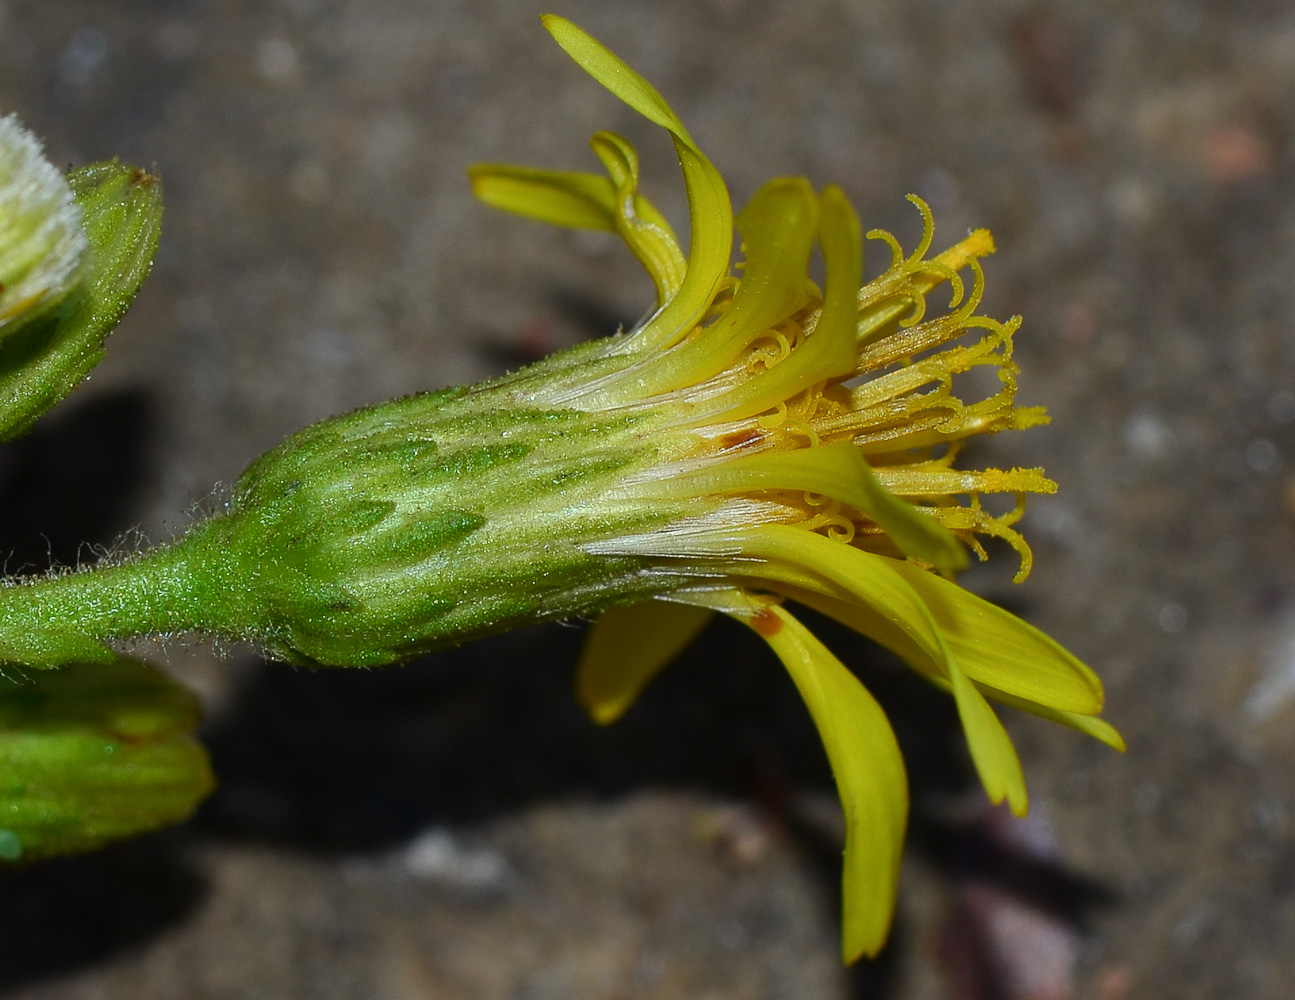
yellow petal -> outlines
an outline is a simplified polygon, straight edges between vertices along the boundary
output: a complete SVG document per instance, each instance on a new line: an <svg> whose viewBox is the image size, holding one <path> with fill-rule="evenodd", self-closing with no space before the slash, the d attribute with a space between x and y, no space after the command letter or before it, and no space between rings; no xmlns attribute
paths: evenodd
<svg viewBox="0 0 1295 1000"><path fill-rule="evenodd" d="M924 601L897 568L905 565L894 559L869 553L798 526L767 524L742 528L649 533L587 544L584 549L591 554L686 560L701 575L721 574L780 592L785 588L796 588L821 594L862 609L879 624L877 629L859 629L906 657L920 663L919 670L947 677L952 654Z"/></svg>
<svg viewBox="0 0 1295 1000"><path fill-rule="evenodd" d="M613 609L604 614L590 629L577 669L576 684L579 700L597 724L608 724L620 718L650 681L676 657L701 631L714 614L709 609L660 601L649 601L642 604Z"/></svg>
<svg viewBox="0 0 1295 1000"><path fill-rule="evenodd" d="M602 131L591 138L591 146L607 168L611 178L580 172L554 171L499 164L475 164L467 170L474 193L484 204L565 227L618 231L657 285L659 306L675 295L683 282L687 266L669 223L645 197L637 193L638 163L634 149L624 138Z"/></svg>
<svg viewBox="0 0 1295 1000"><path fill-rule="evenodd" d="M990 698L1012 707L1071 728L1094 738L1121 752L1126 749L1125 741L1115 727L1099 717L1057 710L1025 699L1017 698L994 689L977 685Z"/></svg>
<svg viewBox="0 0 1295 1000"><path fill-rule="evenodd" d="M863 461L849 442L837 442L813 447L763 452L734 458L708 466L694 473L671 477L658 485L660 489L676 494L717 493L721 494L773 490L805 491L840 500L860 509L861 489L854 460Z"/></svg>
<svg viewBox="0 0 1295 1000"><path fill-rule="evenodd" d="M728 274L733 236L733 216L727 189L719 172L700 151L685 144L676 135L675 144L684 178L689 206L691 236L686 276L675 297L630 338L635 349L652 350L668 348L679 341L699 323L709 308L721 281Z"/></svg>
<svg viewBox="0 0 1295 1000"><path fill-rule="evenodd" d="M558 15L548 14L540 16L542 23L554 39L580 67L622 101L651 121L667 129L691 146L696 147L682 123L656 88L596 39L568 20Z"/></svg>
<svg viewBox="0 0 1295 1000"><path fill-rule="evenodd" d="M685 127L657 90L601 43L564 18L552 14L542 16L544 26L567 53L596 80L641 115L671 132L684 176L689 201L691 233L687 275L676 296L631 337L624 340L622 350L644 350L669 346L685 336L707 312L721 278L728 272L733 226L731 203L721 175L695 144Z"/></svg>
<svg viewBox="0 0 1295 1000"><path fill-rule="evenodd" d="M658 361L644 385L647 392L659 393L702 382L730 365L753 340L805 304L807 296L808 263L818 225L818 201L810 185L802 178L778 178L763 185L736 221L745 250L745 265L731 305L703 334Z"/></svg>
<svg viewBox="0 0 1295 1000"><path fill-rule="evenodd" d="M947 690L948 686L943 670L908 634L879 612L855 600L843 598L824 591L821 584L808 576L798 583L788 580L779 584L776 589L778 593L792 600L805 605L833 619L891 651L918 673Z"/></svg>
<svg viewBox="0 0 1295 1000"><path fill-rule="evenodd" d="M825 270L825 283L822 312L813 335L832 346L823 356L833 358L831 375L842 375L852 371L855 357L854 336L857 314L857 297L863 274L863 249L860 223L851 203L838 186L828 186L822 193L819 239Z"/></svg>
<svg viewBox="0 0 1295 1000"><path fill-rule="evenodd" d="M813 587L813 581L807 578L800 586L783 585L777 588L780 594L814 609L880 644L893 652L919 673L946 692L952 694L952 686L940 670L910 638L881 615L866 606L822 593ZM1116 729L1105 721L1095 716L1063 711L1009 694L978 682L973 682L980 691L992 700L1074 729L1121 751L1125 750L1125 743Z"/></svg>
<svg viewBox="0 0 1295 1000"><path fill-rule="evenodd" d="M857 295L862 279L863 262L862 239L858 219L843 192L835 186L826 188L821 196L819 238L825 266L825 287L823 308L808 338L785 359L767 371L745 382L716 401L715 420L737 420L771 409L807 388L831 378L849 375L854 371L856 355Z"/></svg>
<svg viewBox="0 0 1295 1000"><path fill-rule="evenodd" d="M590 173L554 171L508 165L473 164L468 170L471 186L476 197L490 206L561 226L616 231L616 189L608 178Z"/></svg>
<svg viewBox="0 0 1295 1000"><path fill-rule="evenodd" d="M639 221L664 232L677 251L677 241L671 226L655 207L637 192L639 177L639 165L637 151L627 139L615 133L605 130L594 133L590 140L590 146L603 164L621 200L631 193L635 196L636 202L631 209L621 205L616 206L619 213L632 221L636 215Z"/></svg>
<svg viewBox="0 0 1295 1000"><path fill-rule="evenodd" d="M819 640L783 607L774 605L740 618L764 638L787 668L809 710L825 746L845 814L846 834L843 880L843 956L848 963L864 955L874 956L885 942L892 921L908 808L907 780L899 747L883 710L869 692Z"/></svg>
<svg viewBox="0 0 1295 1000"><path fill-rule="evenodd" d="M920 512L912 505L888 492L880 483L865 459L851 446L857 462L855 471L861 490L858 507L880 526L905 555L924 561L940 569L954 571L962 569L968 564L966 551L956 537L934 518Z"/></svg>
<svg viewBox="0 0 1295 1000"><path fill-rule="evenodd" d="M974 764L987 794L993 804L1007 800L1013 813L1023 817L1028 811L1028 797L1019 758L1001 722L981 693L955 664L949 674L952 690Z"/></svg>
<svg viewBox="0 0 1295 1000"><path fill-rule="evenodd" d="M861 602L902 634L943 674L952 658L939 629L919 594L896 569L904 565L896 560L878 556L800 528L782 525L764 525L733 533L736 551L747 559L765 562L734 561L726 566L728 573L802 585L808 576L830 584L839 596Z"/></svg>
<svg viewBox="0 0 1295 1000"><path fill-rule="evenodd" d="M687 265L670 226L650 202L637 194L638 176L638 159L635 151L628 141L610 132L598 132L589 140L592 147L608 171L616 190L615 224L619 233L653 279L658 291L658 305L663 305L677 294L685 278Z"/></svg>
<svg viewBox="0 0 1295 1000"><path fill-rule="evenodd" d="M999 802L1006 798L1014 813L1022 816L1029 806L1020 762L1008 736L994 712L951 655L941 631L910 577L921 571L891 559L867 553L802 529L780 525L767 525L742 531L740 552L744 557L765 560L761 565L750 567L751 575L804 587L807 573L843 589L846 595L859 601L886 620L888 630L900 630L938 669L951 686L975 765L991 801ZM747 570L736 560L727 567L731 575L743 575Z"/></svg>
<svg viewBox="0 0 1295 1000"><path fill-rule="evenodd" d="M667 495L706 493L736 493L765 490L790 490L816 493L843 502L868 516L885 531L904 553L945 569L957 570L966 566L966 552L954 536L937 521L886 491L861 455L848 441L811 447L759 453L716 464L692 474L673 477L658 485Z"/></svg>
<svg viewBox="0 0 1295 1000"><path fill-rule="evenodd" d="M1061 711L1093 716L1101 710L1103 699L1101 682L1093 671L1045 634L1007 612L948 581L911 565L896 563L895 570L918 593L935 620L951 651L970 679L1011 695Z"/></svg>

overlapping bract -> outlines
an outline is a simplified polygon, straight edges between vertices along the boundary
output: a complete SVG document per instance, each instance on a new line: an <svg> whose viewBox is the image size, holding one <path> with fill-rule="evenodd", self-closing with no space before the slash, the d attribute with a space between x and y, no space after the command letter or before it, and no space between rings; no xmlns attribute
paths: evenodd
<svg viewBox="0 0 1295 1000"><path fill-rule="evenodd" d="M807 605L882 643L955 699L973 760L989 797L1023 815L1028 802L1020 761L988 698L1052 719L1122 749L1120 736L1100 718L1103 688L1093 672L1044 634L944 578L965 563L965 545L986 557L977 535L1002 537L1021 552L1021 577L1029 570L1029 549L1012 526L1022 509L994 516L980 506L981 493L1050 492L1055 486L1037 470L959 470L953 464L965 438L1045 422L1041 409L1016 407L1011 339L1019 320L1002 323L976 314L983 278L976 259L994 250L988 232L977 231L935 259L925 259L932 237L931 213L915 198L927 224L919 248L906 256L889 233L869 232L892 248L891 267L863 285L863 236L850 204L837 187L817 193L801 178L779 178L763 187L736 219L745 264L730 272L734 220L723 179L655 88L594 39L563 18L547 16L543 24L577 63L621 100L669 132L679 157L690 205L690 248L686 260L667 221L637 190L638 158L624 138L599 132L591 142L608 176L481 164L470 171L477 195L490 204L561 225L616 231L622 236L657 284L658 308L638 327L601 348L630 361L589 385L561 385L538 401L593 411L664 410L696 436L694 454L625 483L624 490L650 498L721 497L713 512L637 536L609 538L585 546L591 553L652 559L664 601L613 609L594 625L578 673L578 694L597 721L612 722L717 611L744 622L764 638L789 670L822 736L847 816L843 950L847 961L880 950L891 924L908 803L904 764L884 713L866 689L781 603L788 599ZM986 399L966 404L952 392L955 376L985 364L996 368L1002 388ZM945 283L952 289L948 312L928 318L927 293ZM807 266L817 242L827 275L821 291L809 280Z"/></svg>

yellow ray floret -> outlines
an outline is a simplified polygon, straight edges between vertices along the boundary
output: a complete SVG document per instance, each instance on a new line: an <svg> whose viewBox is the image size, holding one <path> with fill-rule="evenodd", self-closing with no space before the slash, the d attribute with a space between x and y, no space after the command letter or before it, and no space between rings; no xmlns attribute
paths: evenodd
<svg viewBox="0 0 1295 1000"><path fill-rule="evenodd" d="M1028 799L1021 763L991 701L1048 718L1122 749L1120 735L1100 717L1103 687L1093 671L1041 632L952 582L970 552L987 559L984 536L1003 538L1020 552L1020 579L1030 570L1030 550L1015 526L1027 495L1056 489L1039 469L959 469L962 446L972 437L1045 423L1042 408L1016 406L1017 370L1011 349L1019 318L1003 322L978 314L985 283L979 260L995 250L990 234L980 229L932 258L933 218L924 201L909 196L923 217L923 236L908 254L888 232L865 234L889 247L892 262L879 277L863 282L864 233L841 189L816 190L803 178L778 178L762 186L736 218L742 263L730 269L734 219L723 180L659 92L601 44L564 19L547 15L543 24L579 65L625 103L669 132L679 159L689 200L690 244L686 260L667 222L638 192L638 158L625 139L599 132L592 142L608 176L487 165L473 169L473 188L492 205L551 222L619 232L657 284L658 308L636 330L589 347L590 380L518 381L526 401L641 422L655 455L627 470L609 496L619 505L678 508L679 517L636 533L613 532L580 545L587 555L634 560L655 601L610 609L593 627L576 678L581 701L598 722L613 722L718 610L742 622L764 637L789 671L823 739L847 818L843 946L846 960L877 953L891 924L908 803L903 763L884 713L864 687L782 604L803 603L882 643L955 700L971 760L990 799L1024 815ZM977 367L995 371L999 388L984 398L963 400L960 376ZM990 493L1016 496L1015 509L992 515L980 503ZM816 246L824 262L822 290L808 276ZM931 294L947 284L949 305L940 310Z"/></svg>
<svg viewBox="0 0 1295 1000"><path fill-rule="evenodd" d="M732 240L732 212L726 186L719 172L694 143L686 128L655 88L599 42L564 18L550 14L541 18L544 25L561 47L591 76L637 112L670 132L679 158L689 199L691 236L687 274L677 294L639 330L634 348L668 347L679 331L687 329L705 313L722 277L727 273Z"/></svg>

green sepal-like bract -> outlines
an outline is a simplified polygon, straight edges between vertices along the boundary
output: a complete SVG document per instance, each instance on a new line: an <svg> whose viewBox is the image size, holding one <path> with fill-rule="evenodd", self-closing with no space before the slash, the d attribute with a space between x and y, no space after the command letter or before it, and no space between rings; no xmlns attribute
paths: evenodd
<svg viewBox="0 0 1295 1000"><path fill-rule="evenodd" d="M22 678L0 677L0 861L18 861L89 850L118 839L146 832L186 819L214 786L206 754L191 734L200 719L197 698L158 672L125 657L108 664L76 664Z"/></svg>
<svg viewBox="0 0 1295 1000"><path fill-rule="evenodd" d="M300 432L255 462L235 485L227 513L199 527L178 545L210 553L188 563L214 596L205 606L214 632L242 634L283 660L341 666L381 665L519 625L592 612L638 597L655 585L641 576L642 560L593 557L581 546L609 534L648 530L715 503L631 498L621 487L625 477L660 460L661 453L681 446L680 435L661 432L660 419L642 413L599 415L518 404L508 378L494 384L409 397L352 413Z"/></svg>
<svg viewBox="0 0 1295 1000"><path fill-rule="evenodd" d="M10 323L0 341L0 440L9 440L27 432L37 418L74 389L104 356L103 342L125 312L150 269L159 239L162 207L160 180L145 171L113 161L88 166L71 172L66 176L80 213L88 246L74 283L55 304L36 309Z"/></svg>
<svg viewBox="0 0 1295 1000"><path fill-rule="evenodd" d="M301 664L375 667L521 625L600 612L653 595L662 584L644 572L651 560L592 554L586 546L597 540L655 530L681 518L706 514L724 501L712 496L663 497L625 485L633 477L697 448L689 430L670 425L672 413L632 410L600 414L536 405L527 398L536 379L581 380L606 369L606 357L579 348L489 384L407 397L344 415L305 429L253 463L234 486L226 509L176 541L122 561L0 586L0 661L45 668L112 655L101 641L136 636L198 632L247 641L279 659Z"/></svg>

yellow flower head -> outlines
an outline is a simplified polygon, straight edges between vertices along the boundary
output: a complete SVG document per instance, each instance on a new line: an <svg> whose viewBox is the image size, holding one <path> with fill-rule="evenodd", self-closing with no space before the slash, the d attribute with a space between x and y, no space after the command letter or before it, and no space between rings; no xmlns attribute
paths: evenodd
<svg viewBox="0 0 1295 1000"><path fill-rule="evenodd" d="M954 463L966 438L1045 423L1042 409L1017 407L1011 345L1019 318L1004 322L977 315L984 280L977 258L994 251L990 233L980 230L929 260L933 223L927 205L910 195L926 223L920 245L907 256L888 232L866 234L888 245L893 261L881 277L862 285L863 235L849 200L834 186L817 193L803 178L777 178L761 188L735 219L721 176L653 86L579 27L550 14L543 24L576 62L615 95L672 135L688 191L691 237L686 259L668 222L639 191L636 151L621 136L599 131L590 142L607 175L488 165L470 170L477 197L499 207L561 225L617 231L650 273L659 294L656 310L631 332L597 343L573 377L523 378L517 390L530 404L599 413L652 413L659 459L620 481L619 496L698 506L660 528L584 543L586 553L648 559L659 600L613 608L595 624L579 669L578 693L596 720L609 723L624 712L646 683L695 636L714 610L734 617L762 635L790 672L822 735L846 813L844 956L877 953L891 924L908 804L904 765L889 723L868 690L783 606L787 599L812 607L885 645L955 699L975 765L990 798L1024 815L1028 798L1015 750L987 698L1049 718L1122 748L1120 736L1099 717L1103 688L1094 673L1044 634L949 582L970 548L983 560L982 534L1006 539L1021 554L1020 579L1030 570L1030 550L1014 528L1027 494L1056 488L1038 469L961 470ZM987 398L967 404L953 394L953 377L978 365L996 368L1002 388ZM993 516L979 504L985 493L1015 494L1016 508ZM952 287L948 312L928 316L927 293L946 282ZM825 266L821 290L807 275L816 242ZM742 264L730 269L733 224L741 237Z"/></svg>
<svg viewBox="0 0 1295 1000"><path fill-rule="evenodd" d="M954 464L966 438L1043 422L1041 410L1016 407L1011 343L1017 324L976 315L984 282L977 259L993 250L983 230L928 260L932 218L920 200L925 236L908 256L888 233L866 234L889 245L893 261L881 277L862 285L864 234L843 192L787 177L768 182L735 219L722 178L657 91L599 43L561 17L544 18L550 33L594 79L672 135L691 206L687 257L663 216L637 191L638 157L625 139L604 131L591 140L606 175L479 165L471 171L476 194L491 204L560 224L619 232L656 282L658 306L634 331L575 347L493 381L389 401L307 427L255 461L233 487L227 506L169 546L83 571L13 582L0 589L0 662L47 668L73 662L116 662L104 639L193 631L246 640L289 662L343 666L383 665L518 625L577 616L598 616L578 671L578 693L596 721L612 722L716 611L733 617L762 635L790 672L822 736L846 814L844 957L877 953L891 924L908 803L904 765L885 714L863 686L785 607L789 600L815 609L878 641L955 699L975 766L990 798L1022 814L1028 805L1020 763L990 699L1052 719L1119 747L1120 736L1100 718L1102 685L1090 670L1043 634L951 582L984 535L1006 539L1029 568L1029 551L1013 526L1021 510L995 515L980 506L981 494L1048 492L1055 487L1037 470L960 470ZM98 340L146 270L156 229L155 185L93 167L77 189L93 247L91 289L125 289L67 314ZM982 365L997 371L999 390L970 404L954 395L954 377ZM0 252L0 277L21 279L30 256L22 240L9 268ZM928 316L928 293L948 284L948 310ZM138 194L139 211L120 212L114 189ZM815 244L825 265L821 289L808 276ZM735 226L743 261L729 268ZM22 290L22 302L43 294L48 282ZM0 338L11 304L0 296Z"/></svg>

